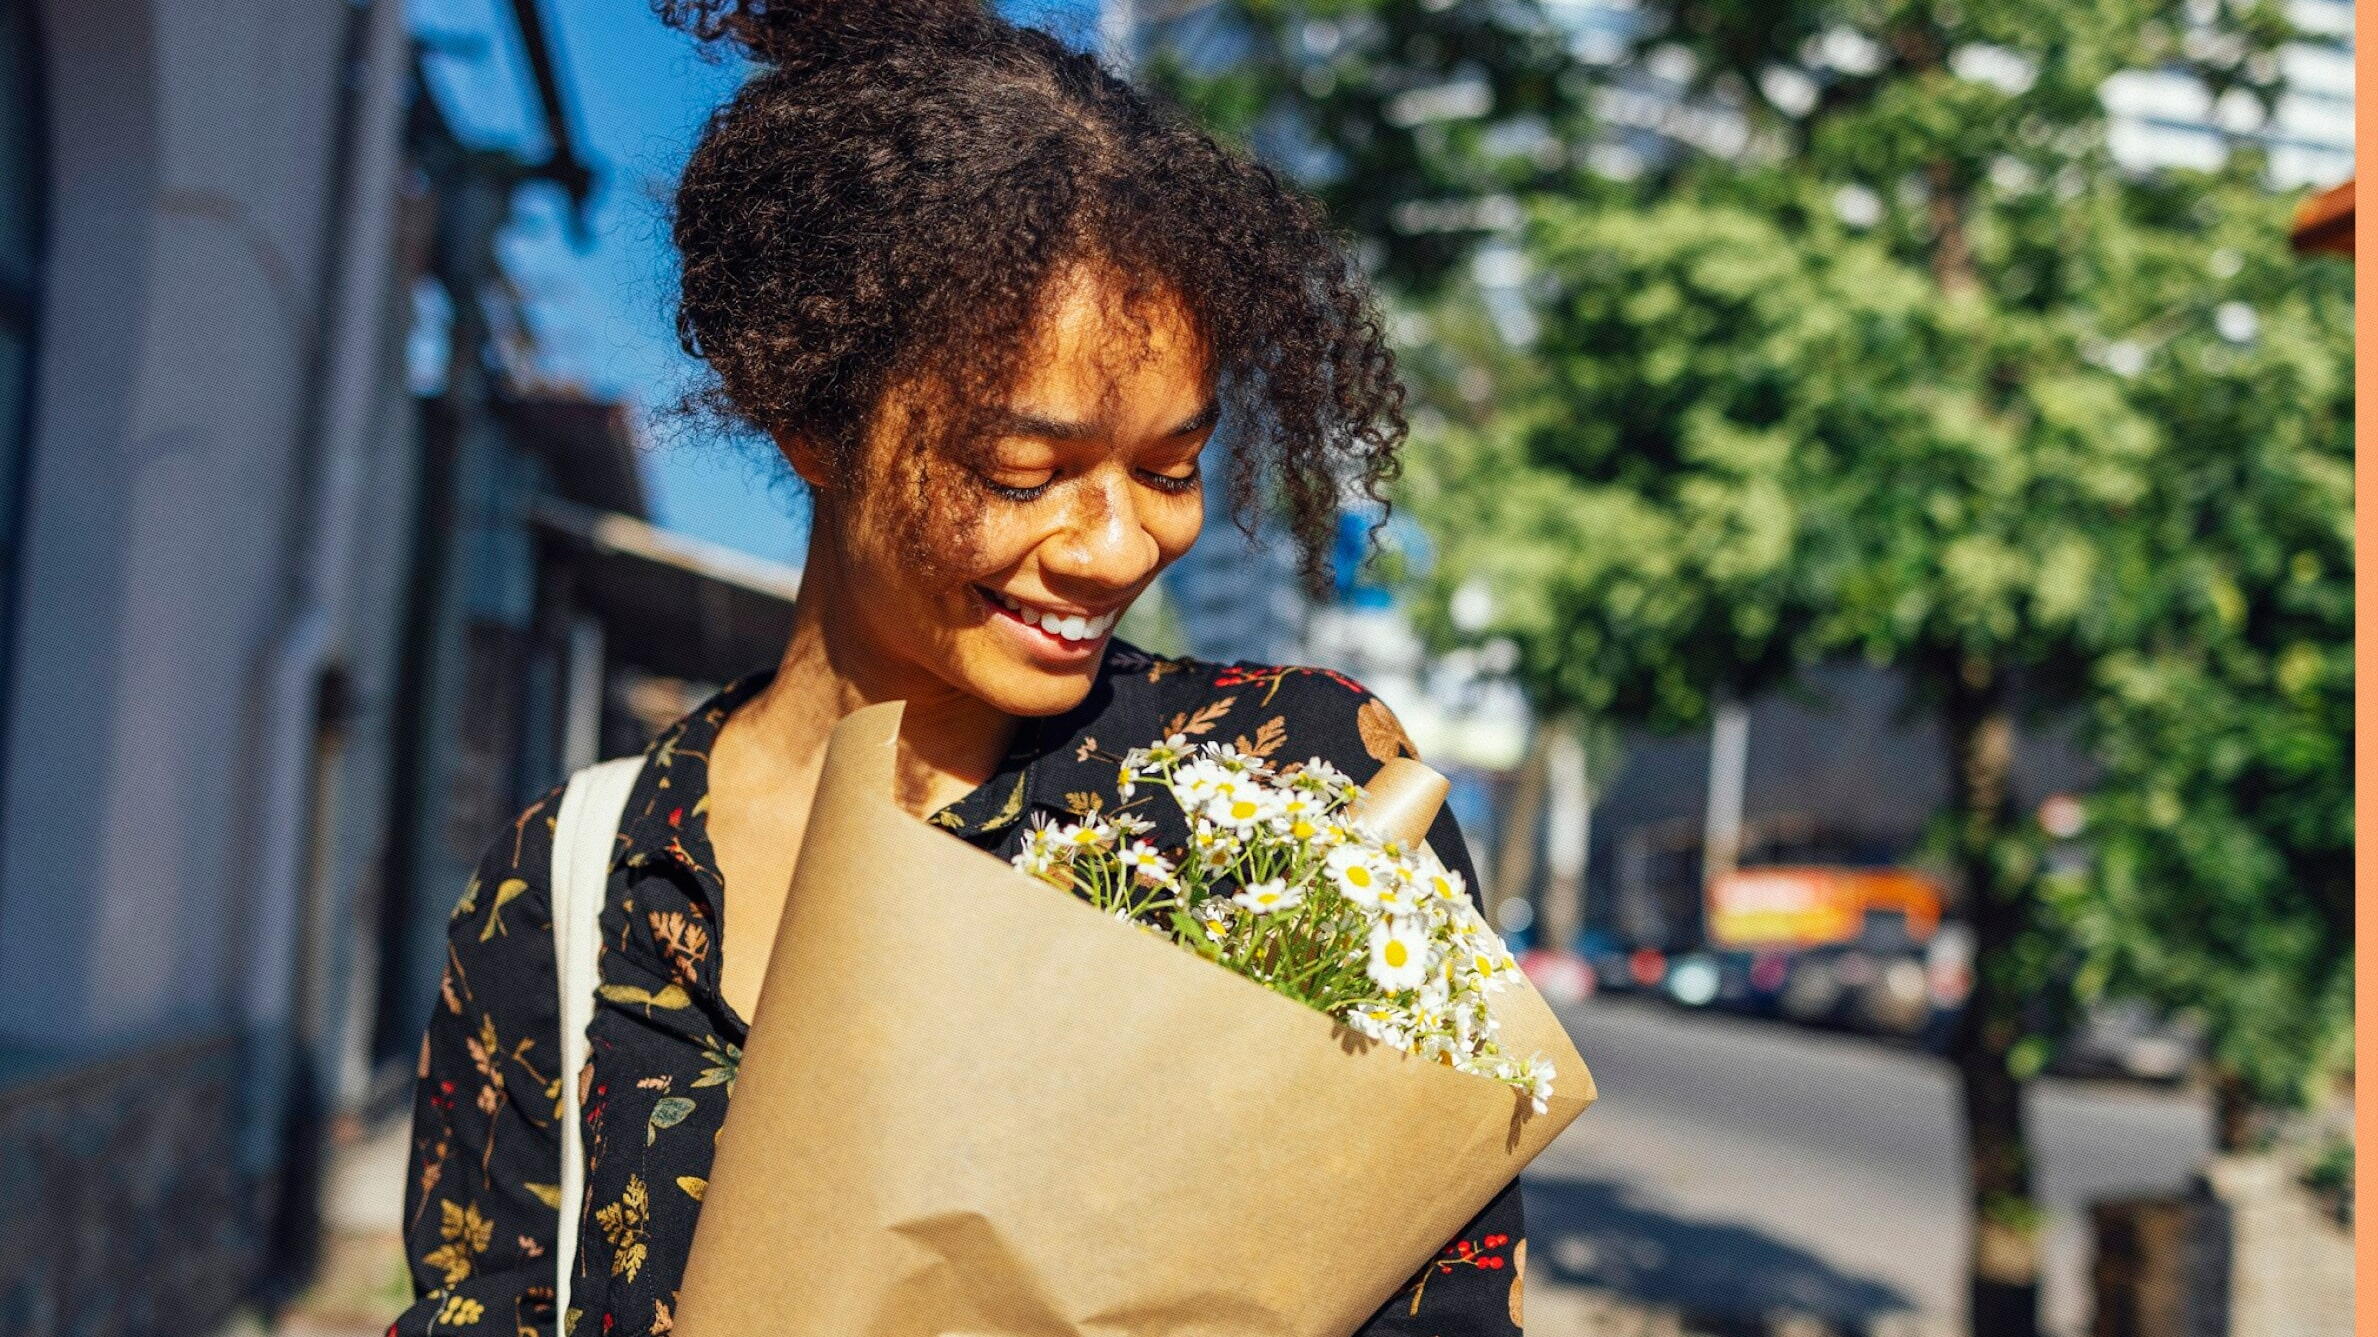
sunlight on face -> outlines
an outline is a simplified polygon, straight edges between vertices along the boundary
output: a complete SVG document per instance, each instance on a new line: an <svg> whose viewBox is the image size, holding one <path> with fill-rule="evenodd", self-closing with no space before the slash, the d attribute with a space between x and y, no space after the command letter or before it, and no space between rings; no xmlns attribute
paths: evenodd
<svg viewBox="0 0 2378 1337"><path fill-rule="evenodd" d="M949 465L980 501L967 556L955 569L926 573L904 558L892 508L871 505L836 520L845 614L864 648L1014 715L1045 715L1068 709L1085 697L1121 612L1196 539L1204 517L1198 458L1216 423L1214 382L1206 349L1184 313L1170 300L1150 301L1133 318L1113 310L1110 289L1089 271L1075 269L1052 289L1049 317L1033 332L1014 388L976 462ZM870 447L883 457L891 443L880 440Z"/></svg>

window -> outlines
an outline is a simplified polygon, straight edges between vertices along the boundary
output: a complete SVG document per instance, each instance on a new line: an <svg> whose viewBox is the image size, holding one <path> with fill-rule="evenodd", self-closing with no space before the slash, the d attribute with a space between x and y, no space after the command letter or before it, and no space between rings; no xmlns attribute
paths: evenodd
<svg viewBox="0 0 2378 1337"><path fill-rule="evenodd" d="M30 418L30 385L43 201L36 67L30 0L0 0L0 573L14 573L23 510ZM0 578L0 703L12 674L15 615L15 581Z"/></svg>

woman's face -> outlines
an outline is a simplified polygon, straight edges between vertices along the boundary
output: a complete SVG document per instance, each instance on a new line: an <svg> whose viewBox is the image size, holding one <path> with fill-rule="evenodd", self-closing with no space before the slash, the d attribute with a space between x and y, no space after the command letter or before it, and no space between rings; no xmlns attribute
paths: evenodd
<svg viewBox="0 0 2378 1337"><path fill-rule="evenodd" d="M1118 617L1164 568L1191 547L1203 520L1199 457L1214 428L1218 402L1206 350L1184 313L1169 300L1143 303L1136 320L1111 310L1104 286L1077 270L1054 287L1047 317L1032 335L1014 386L975 459L935 459L932 471L969 499L945 546L929 535L927 546L957 554L931 571L918 569L904 508L880 505L836 506L819 492L821 526L842 582L833 610L857 644L912 699L938 682L1013 715L1047 715L1070 709L1086 696ZM893 441L872 441L868 478L881 481L898 453Z"/></svg>

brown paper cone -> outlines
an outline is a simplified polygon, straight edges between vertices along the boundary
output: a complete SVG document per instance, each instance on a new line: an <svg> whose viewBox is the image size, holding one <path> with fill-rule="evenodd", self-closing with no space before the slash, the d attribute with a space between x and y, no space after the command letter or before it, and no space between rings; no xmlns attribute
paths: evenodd
<svg viewBox="0 0 2378 1337"><path fill-rule="evenodd" d="M1432 769L1412 759L1399 757L1388 760L1364 787L1364 795L1353 811L1355 819L1384 839L1420 845L1450 789L1447 779Z"/></svg>
<svg viewBox="0 0 2378 1337"><path fill-rule="evenodd" d="M1154 1335L1345 1337L1382 1304L1593 1098L1587 1068L1534 990L1512 986L1495 1006L1512 1049L1543 1052L1559 1070L1550 1113L1534 1117L1506 1086L1367 1042L1331 1020L1033 879L899 810L890 798L900 705L859 710L836 729L725 1125L675 1320L679 1337L868 1337Z"/></svg>

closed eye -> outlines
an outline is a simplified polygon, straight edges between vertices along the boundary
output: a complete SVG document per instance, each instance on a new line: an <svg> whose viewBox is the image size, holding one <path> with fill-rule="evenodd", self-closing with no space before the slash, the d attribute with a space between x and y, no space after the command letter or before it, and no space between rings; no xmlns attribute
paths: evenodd
<svg viewBox="0 0 2378 1337"><path fill-rule="evenodd" d="M1038 499L1048 491L1056 479L1053 472L1046 480L1028 487L1021 487L1003 483L995 479L985 476L980 479L984 487L995 495L1012 502L1023 503Z"/></svg>
<svg viewBox="0 0 2378 1337"><path fill-rule="evenodd" d="M1143 479L1161 491L1174 494L1182 494L1195 490L1202 482L1202 471L1197 461L1192 459L1185 473L1176 474L1150 470L1140 470Z"/></svg>

